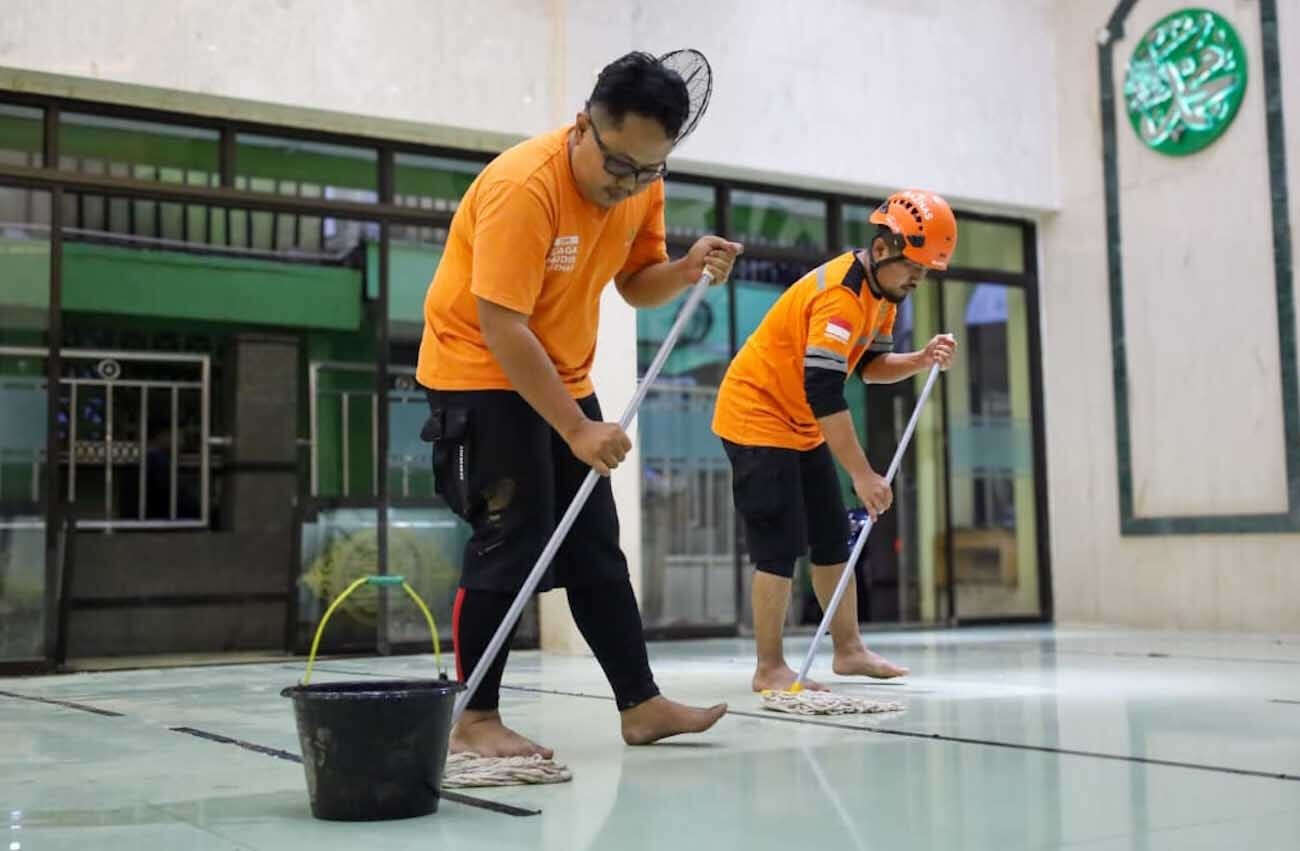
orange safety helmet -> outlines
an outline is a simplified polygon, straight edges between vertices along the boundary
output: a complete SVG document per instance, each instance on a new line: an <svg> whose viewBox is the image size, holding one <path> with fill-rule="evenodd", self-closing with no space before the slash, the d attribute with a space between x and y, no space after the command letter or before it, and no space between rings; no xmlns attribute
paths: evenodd
<svg viewBox="0 0 1300 851"><path fill-rule="evenodd" d="M870 214L869 222L885 227L900 237L903 244L902 253L904 257L926 268L939 271L946 270L956 246L957 226L954 214L946 201L936 194L921 190L903 190L893 194Z"/></svg>

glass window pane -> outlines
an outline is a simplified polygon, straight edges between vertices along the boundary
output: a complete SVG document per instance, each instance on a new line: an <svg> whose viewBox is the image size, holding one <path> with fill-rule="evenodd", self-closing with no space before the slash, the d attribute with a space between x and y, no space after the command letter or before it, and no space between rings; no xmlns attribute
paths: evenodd
<svg viewBox="0 0 1300 851"><path fill-rule="evenodd" d="M804 250L813 253L824 251L826 247L827 206L823 201L795 196L743 191L734 191L731 195L732 229L736 239L756 247Z"/></svg>
<svg viewBox="0 0 1300 851"><path fill-rule="evenodd" d="M391 239L389 245L389 300L390 338L395 342L405 341L418 342L423 331L424 319L424 300L444 250L445 236L444 232L437 233L414 234L426 239ZM368 242L366 246L366 294L369 299L379 299L379 267L380 243ZM438 231L430 228L393 228L409 234L418 231Z"/></svg>
<svg viewBox="0 0 1300 851"><path fill-rule="evenodd" d="M645 622L651 626L712 625L736 623L735 565L730 465L710 427L718 386L729 362L728 287L713 287L701 302L640 408L637 432L640 450L642 501L642 599ZM637 311L639 371L646 370L683 305L684 297L660 308Z"/></svg>
<svg viewBox="0 0 1300 851"><path fill-rule="evenodd" d="M412 508L390 508L388 537L389 573L402 575L430 609L441 637L442 662L455 677L454 649L451 644L453 604L457 593L465 546L471 534L471 528L444 506ZM388 640L394 644L414 645L427 653L432 647L432 638L427 621L412 600L405 593L389 593ZM525 635L537 633L529 617L521 623ZM427 408L421 392L421 403Z"/></svg>
<svg viewBox="0 0 1300 851"><path fill-rule="evenodd" d="M48 318L49 266L49 229L50 193L0 186L0 316L0 345L34 345L43 340Z"/></svg>
<svg viewBox="0 0 1300 851"><path fill-rule="evenodd" d="M388 533L389 573L403 575L430 610L441 638L442 662L455 676L451 618L465 544L471 534L468 526L439 504L410 508L390 508ZM377 513L374 508L323 509L301 525L301 558L295 642L298 652L306 652L327 606L356 578L373 573L377 548ZM322 637L321 650L327 652L373 650L377 636L379 591L373 586L361 586L335 611ZM433 644L428 623L410 598L398 588L388 591L388 640L395 645L415 646L427 653ZM522 615L516 636L525 641L535 641L539 630L534 606L529 606Z"/></svg>
<svg viewBox="0 0 1300 851"><path fill-rule="evenodd" d="M218 166L219 133L212 129L65 112L60 115L59 140L60 168L82 172L97 168L102 173L104 163L127 163L135 172L131 175L137 179L164 180L163 170L194 170L216 173Z"/></svg>
<svg viewBox="0 0 1300 851"><path fill-rule="evenodd" d="M179 332L189 323L177 323L162 333L145 317L92 317L71 310L66 314L63 374L60 390L65 411L62 447L71 446L61 478L62 498L81 529L207 528L211 508L212 456L204 438L213 431L213 340Z"/></svg>
<svg viewBox="0 0 1300 851"><path fill-rule="evenodd" d="M311 445L309 496L322 498L371 499L377 495L379 475L384 466L376 457L379 417L376 388L376 330L372 322L359 322L350 330L314 330L306 340L308 402L302 425ZM390 429L390 451L408 449L414 455L421 450L410 445L409 435L396 434L420 406L411 404L414 392L410 380L414 364L393 364L394 380L401 379L404 390L398 394L394 381L390 381ZM425 489L429 484L420 478L414 483ZM432 491L420 490L412 496L428 496ZM389 484L394 484L393 470L389 469Z"/></svg>
<svg viewBox="0 0 1300 851"><path fill-rule="evenodd" d="M432 473L432 445L421 439L420 435L429 413L427 394L415 379L416 366L415 361L416 345L412 343L393 346L390 354L388 399L389 403L389 437L387 470L389 494L392 499L424 499L437 500Z"/></svg>
<svg viewBox="0 0 1300 851"><path fill-rule="evenodd" d="M453 212L457 207L461 198L484 166L482 162L419 155L399 152L395 154L394 190L396 203L400 205L442 212Z"/></svg>
<svg viewBox="0 0 1300 851"><path fill-rule="evenodd" d="M730 465L710 425L718 388L731 359L729 288L717 287L710 290L644 401L637 426L642 468L642 519L643 613L649 626L733 624L751 617L747 605L736 606L736 547ZM734 272L735 309L739 344L746 340L784 289L807 270L804 263L741 257ZM638 311L638 368L644 373L676 316L684 299L653 310ZM752 569L741 568L741 583L751 582ZM712 206L702 193L694 193L698 204Z"/></svg>
<svg viewBox="0 0 1300 851"><path fill-rule="evenodd" d="M390 338L396 341L418 341L423 329L423 301L445 247L448 227L444 225L395 226L391 229L389 265L390 275L389 306ZM476 161L402 153L395 154L395 204L442 214L445 219L458 208L461 198L485 164ZM367 247L367 293L370 298L378 298L378 245Z"/></svg>
<svg viewBox="0 0 1300 851"><path fill-rule="evenodd" d="M715 196L715 190L710 186L668 180L665 184L665 220L668 239L690 243L702 236L716 232L717 225Z"/></svg>
<svg viewBox="0 0 1300 851"><path fill-rule="evenodd" d="M717 286L709 289L688 322L664 365L658 381L668 380L717 386L730 361L728 287ZM644 374L674 322L687 297L685 293L668 304L637 311L638 345L638 374Z"/></svg>
<svg viewBox="0 0 1300 851"><path fill-rule="evenodd" d="M300 653L311 646L313 637L327 608L347 587L350 581L375 571L377 512L372 508L321 511L300 526L298 598L295 647ZM336 610L323 634L320 649L325 652L370 649L375 645L378 606L378 590L372 586L362 586Z"/></svg>
<svg viewBox="0 0 1300 851"><path fill-rule="evenodd" d="M374 149L247 134L237 134L235 188L251 191L303 197L371 203L378 201L378 156ZM363 242L378 240L378 230L374 226L328 218L264 212L231 211L231 244L257 251L341 259Z"/></svg>
<svg viewBox="0 0 1300 851"><path fill-rule="evenodd" d="M325 198L366 202L377 202L378 176L377 151L373 149L248 134L237 134L236 174L249 179L252 191L298 193L297 183L308 182L325 187Z"/></svg>
<svg viewBox="0 0 1300 851"><path fill-rule="evenodd" d="M46 370L49 269L48 227L50 204L48 193L0 187L0 250L0 391L0 661L35 660L44 656L45 529L42 505L46 491L47 384Z"/></svg>
<svg viewBox="0 0 1300 851"><path fill-rule="evenodd" d="M65 113L60 116L60 168L88 175L101 175L167 183L212 186L219 185L218 166L219 133L212 129L114 118L78 113ZM206 207L137 199L111 198L93 194L65 193L64 220L72 238L85 234L101 239L111 233L114 240L159 247L171 244L212 242L210 222L216 214Z"/></svg>
<svg viewBox="0 0 1300 851"><path fill-rule="evenodd" d="M726 625L737 623L734 522L730 465L716 436L711 433L710 424L717 393L715 386L660 380L651 387L640 409L638 427L642 504L642 611L647 626Z"/></svg>
<svg viewBox="0 0 1300 851"><path fill-rule="evenodd" d="M867 247L871 237L877 226L868 222L868 217L876 207L872 206L853 204L844 204L843 209L843 245L839 247L843 250Z"/></svg>
<svg viewBox="0 0 1300 851"><path fill-rule="evenodd" d="M43 113L42 109L0 103L0 163L23 166L38 167L43 166Z"/></svg>
<svg viewBox="0 0 1300 851"><path fill-rule="evenodd" d="M958 243L950 265L957 268L993 269L1016 273L1024 272L1023 239L1023 229L1017 224L973 220L958 215Z"/></svg>
<svg viewBox="0 0 1300 851"><path fill-rule="evenodd" d="M945 508L948 483L945 471L944 395L936 385L919 418L917 428L894 485L895 497L891 513L898 530L900 610L906 621L931 623L950 619L947 589L950 574L946 546L947 513ZM916 350L937 333L948 330L939 308L939 287L923 286L901 306L895 327L896 351ZM893 444L905 429L927 377L925 372L893 386L900 392L892 398L894 427L888 441ZM878 386L868 387L870 397L879 400ZM877 450L868 446L874 460Z"/></svg>
<svg viewBox="0 0 1300 851"><path fill-rule="evenodd" d="M742 346L765 316L767 311L781 294L816 264L809 262L778 261L742 256L737 260L733 273L737 295L737 332L736 341L737 349Z"/></svg>
<svg viewBox="0 0 1300 851"><path fill-rule="evenodd" d="M43 246L48 238L51 198L48 192L0 186L0 234L6 240L40 239ZM15 117L6 111L14 108L0 106L0 140L0 163L37 167L41 165L40 139L39 132L39 110L25 110L24 113L35 113L36 138L21 129L34 121L30 116ZM9 249L22 252L30 251L31 246L25 243L21 249ZM7 131L14 131L13 138L6 138ZM0 293L7 284L0 281ZM37 147L34 151L27 148L33 144Z"/></svg>
<svg viewBox="0 0 1300 851"><path fill-rule="evenodd" d="M997 284L944 281L946 324L961 343L946 378L950 433L953 570L957 595L957 612L960 617L984 617L1039 614L1035 483L1032 447L1032 391L1028 358L1028 320L1024 290Z"/></svg>

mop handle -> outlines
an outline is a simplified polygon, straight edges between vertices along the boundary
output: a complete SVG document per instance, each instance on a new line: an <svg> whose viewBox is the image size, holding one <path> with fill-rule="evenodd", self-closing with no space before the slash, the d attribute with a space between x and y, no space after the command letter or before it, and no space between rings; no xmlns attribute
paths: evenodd
<svg viewBox="0 0 1300 851"><path fill-rule="evenodd" d="M551 536L481 658L471 673L464 691L457 700L453 714L454 725L475 693L550 564L598 481L599 475L594 468L589 471ZM650 366L639 383L619 422L620 427L625 430L629 427L650 387L657 377L683 329L714 280L707 270L692 289Z"/></svg>
<svg viewBox="0 0 1300 851"><path fill-rule="evenodd" d="M816 653L817 646L827 631L831 620L846 589L849 578L853 576L856 564L864 550L870 532L874 524L874 518L869 518L857 536L851 555L842 572L832 597L826 609L801 666L796 679L790 690L798 691L807 676ZM886 483L891 485L918 422L920 414L939 373L939 367L936 363L931 369L903 435L896 450L885 477Z"/></svg>

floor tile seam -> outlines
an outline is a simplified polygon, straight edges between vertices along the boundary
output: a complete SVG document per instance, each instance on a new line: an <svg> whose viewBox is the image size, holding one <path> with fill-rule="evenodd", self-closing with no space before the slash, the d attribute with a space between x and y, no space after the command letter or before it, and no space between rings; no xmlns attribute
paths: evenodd
<svg viewBox="0 0 1300 851"><path fill-rule="evenodd" d="M0 697L8 697L30 702L71 709L104 717L123 718L143 729L164 729L170 732L186 734L218 744L234 745L243 750L302 764L302 757L284 750L254 743L187 725L173 726L165 722L65 701L31 697L1 690ZM444 798L470 806L511 815L534 815L538 812L458 792L446 792Z"/></svg>
<svg viewBox="0 0 1300 851"><path fill-rule="evenodd" d="M1056 755L1126 762L1137 764L1205 771L1286 781L1300 781L1300 774L1258 770L1100 752L950 735L937 733L842 724L828 720L800 717L771 712L756 712L729 708L727 714L759 720L798 724L856 732L873 733L924 740L1031 751ZM501 689L612 702L614 698L606 696L503 684Z"/></svg>
<svg viewBox="0 0 1300 851"><path fill-rule="evenodd" d="M302 756L285 750L263 745L213 732L191 727L168 727L170 731L188 735L217 744L231 745L249 752L301 765L303 761ZM441 790L441 798L477 808L508 815L523 816L540 814L541 810L532 810L493 800L481 798L461 792Z"/></svg>
<svg viewBox="0 0 1300 851"><path fill-rule="evenodd" d="M124 713L92 706L81 701L46 697L20 693L7 690L0 690L0 698L5 697L18 700L70 709L89 714L93 714L105 717L126 717Z"/></svg>

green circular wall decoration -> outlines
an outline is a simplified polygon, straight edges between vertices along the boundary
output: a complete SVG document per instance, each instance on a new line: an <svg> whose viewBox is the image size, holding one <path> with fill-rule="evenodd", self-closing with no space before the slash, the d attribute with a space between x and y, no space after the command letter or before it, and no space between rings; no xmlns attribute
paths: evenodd
<svg viewBox="0 0 1300 851"><path fill-rule="evenodd" d="M1128 63L1123 92L1130 120L1142 143L1166 155L1186 155L1201 150L1216 140L1233 121L1244 97L1247 80L1247 62L1242 44L1232 25L1219 14L1200 8L1180 10L1161 19L1140 39Z"/></svg>

